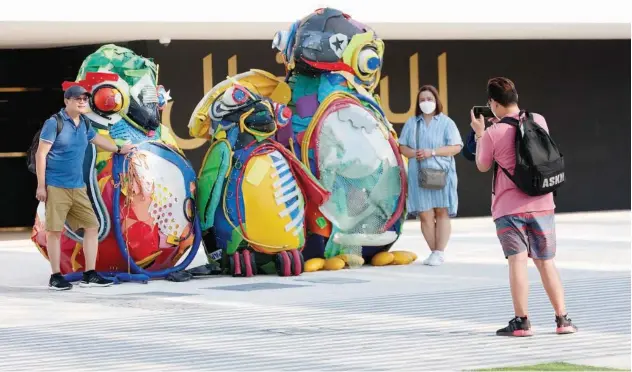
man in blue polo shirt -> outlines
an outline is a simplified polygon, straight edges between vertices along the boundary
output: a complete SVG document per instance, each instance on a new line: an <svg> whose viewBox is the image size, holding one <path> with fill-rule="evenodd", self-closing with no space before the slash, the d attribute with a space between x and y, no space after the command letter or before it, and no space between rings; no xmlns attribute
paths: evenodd
<svg viewBox="0 0 632 372"><path fill-rule="evenodd" d="M97 254L99 224L87 195L83 174L83 165L85 153L89 142L107 151L125 154L133 150L135 146L131 145L118 146L96 133L92 126L88 126L81 114L88 112L88 100L90 95L83 87L76 85L67 89L64 94L65 107L58 114L62 117L63 127L58 135L56 117L49 118L43 126L36 156L36 170L38 182L36 198L46 205L47 252L53 273L49 281L49 288L55 290L69 290L73 286L60 274L60 246L61 234L66 220L72 229L84 228L83 246L86 268L79 286L109 286L113 282L100 276L95 270Z"/></svg>

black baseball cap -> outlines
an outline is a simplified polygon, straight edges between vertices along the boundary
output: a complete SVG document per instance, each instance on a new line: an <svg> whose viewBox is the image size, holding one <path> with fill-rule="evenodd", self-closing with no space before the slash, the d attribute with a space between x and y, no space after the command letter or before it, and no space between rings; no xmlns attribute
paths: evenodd
<svg viewBox="0 0 632 372"><path fill-rule="evenodd" d="M89 96L91 95L86 89L81 86L77 85L74 85L67 89L64 93L64 98L66 99L75 98L83 95L87 95Z"/></svg>

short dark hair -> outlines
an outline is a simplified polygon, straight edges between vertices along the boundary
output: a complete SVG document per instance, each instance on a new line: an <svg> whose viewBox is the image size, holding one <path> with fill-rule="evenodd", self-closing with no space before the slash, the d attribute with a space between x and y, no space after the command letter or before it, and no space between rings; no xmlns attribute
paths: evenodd
<svg viewBox="0 0 632 372"><path fill-rule="evenodd" d="M415 112L415 116L419 116L423 114L419 106L419 98L420 94L424 91L428 91L432 93L434 97L436 102L435 115L441 114L443 110L443 106L441 101L439 97L439 94L437 90L434 86L430 85L423 85L418 92L417 96L417 103Z"/></svg>
<svg viewBox="0 0 632 372"><path fill-rule="evenodd" d="M501 105L506 107L512 104L518 104L518 94L514 84L512 81L504 77L496 77L489 80L487 84L487 91L488 101L492 99Z"/></svg>

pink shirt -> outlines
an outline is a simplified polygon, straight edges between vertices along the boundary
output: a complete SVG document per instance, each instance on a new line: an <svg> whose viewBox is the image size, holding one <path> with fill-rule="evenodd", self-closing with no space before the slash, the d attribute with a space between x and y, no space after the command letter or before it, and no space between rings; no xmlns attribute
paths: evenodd
<svg viewBox="0 0 632 372"><path fill-rule="evenodd" d="M491 214L493 219L512 214L553 210L555 206L552 193L540 196L530 196L521 191L504 173L499 167L496 176L495 194L492 194ZM515 134L516 128L508 124L502 123L496 123L488 128L478 142L476 148L478 161L485 168L493 166L494 160L511 174L513 174L515 165ZM536 122L548 132L548 127L543 116L533 113ZM507 115L518 119L518 113Z"/></svg>

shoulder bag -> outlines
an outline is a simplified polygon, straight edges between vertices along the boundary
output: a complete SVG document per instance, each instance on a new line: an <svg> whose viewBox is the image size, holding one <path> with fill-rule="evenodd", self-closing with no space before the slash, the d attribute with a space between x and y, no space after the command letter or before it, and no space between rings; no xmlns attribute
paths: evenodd
<svg viewBox="0 0 632 372"><path fill-rule="evenodd" d="M447 175L447 171L443 169L422 168L421 161L417 158L416 158L418 166L418 183L419 187L427 189L435 190L439 190L444 188L446 184ZM418 141L418 132L420 124L420 120L418 118L417 123L415 130L415 135L416 149L419 150ZM433 159L438 163L440 168L441 168L441 165L433 155Z"/></svg>

